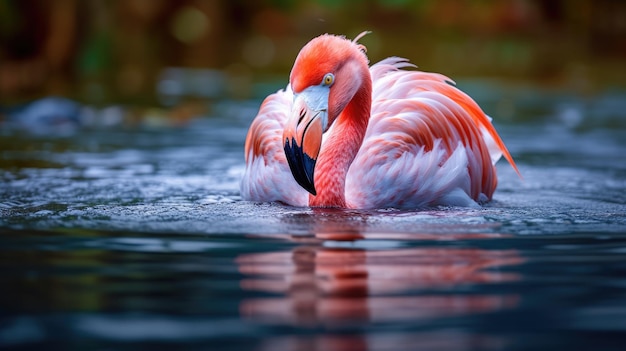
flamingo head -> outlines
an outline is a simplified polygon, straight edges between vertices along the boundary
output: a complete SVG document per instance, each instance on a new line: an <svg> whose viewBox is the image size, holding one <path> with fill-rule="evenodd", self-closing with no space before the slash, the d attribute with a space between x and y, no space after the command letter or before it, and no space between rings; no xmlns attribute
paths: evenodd
<svg viewBox="0 0 626 351"><path fill-rule="evenodd" d="M283 133L284 149L290 168L295 179L301 186L313 195L317 195L314 183L314 168L322 145L322 136L330 127L352 99L360 87L363 79L363 69L368 74L368 63L364 46L355 43L365 32L353 41L348 40L343 37L326 34L315 38L302 48L293 66L290 77L290 84L294 94L294 100L291 112Z"/></svg>

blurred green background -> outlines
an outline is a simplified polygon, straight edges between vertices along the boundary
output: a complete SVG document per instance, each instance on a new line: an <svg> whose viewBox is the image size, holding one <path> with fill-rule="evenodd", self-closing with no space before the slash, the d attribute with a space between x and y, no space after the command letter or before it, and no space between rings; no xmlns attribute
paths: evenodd
<svg viewBox="0 0 626 351"><path fill-rule="evenodd" d="M513 82L529 82L585 94L615 87L623 88L626 81L626 1L598 0L491 0L468 1L440 0L305 0L218 1L204 0L0 0L0 104L10 104L52 95L68 97L88 104L103 105L113 103L175 106L181 100L170 98L184 96L193 99L236 98L259 98L276 87L286 85L291 65L300 48L313 37L323 33L343 34L350 38L365 30L373 32L360 41L367 46L371 63L388 56L407 57L423 70L440 72L454 79L477 77Z"/></svg>

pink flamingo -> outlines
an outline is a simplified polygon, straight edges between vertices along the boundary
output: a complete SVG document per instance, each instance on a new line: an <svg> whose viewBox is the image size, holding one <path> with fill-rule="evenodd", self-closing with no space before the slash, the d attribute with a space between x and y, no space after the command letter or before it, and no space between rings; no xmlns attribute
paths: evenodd
<svg viewBox="0 0 626 351"><path fill-rule="evenodd" d="M503 155L519 175L517 167L490 120L470 97L455 87L450 79L440 74L402 70L413 66L406 59L391 57L369 67L365 47L357 42L367 31L351 41L343 37L325 34L315 38L302 48L293 66L288 87L265 98L249 129L245 145L246 167L240 188L243 199L262 202L277 201L296 206L355 208L363 209L382 208L415 208L438 205L474 206L490 200L497 184L495 162Z"/></svg>

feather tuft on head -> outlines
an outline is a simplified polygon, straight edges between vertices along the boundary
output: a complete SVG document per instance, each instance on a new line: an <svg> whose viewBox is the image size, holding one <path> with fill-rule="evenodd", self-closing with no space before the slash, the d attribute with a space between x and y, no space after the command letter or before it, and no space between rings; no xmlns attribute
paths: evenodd
<svg viewBox="0 0 626 351"><path fill-rule="evenodd" d="M352 40L353 43L357 44L358 48L364 53L367 53L367 49L365 45L358 43L358 39L359 40L366 35L373 33L370 31L363 31Z"/></svg>

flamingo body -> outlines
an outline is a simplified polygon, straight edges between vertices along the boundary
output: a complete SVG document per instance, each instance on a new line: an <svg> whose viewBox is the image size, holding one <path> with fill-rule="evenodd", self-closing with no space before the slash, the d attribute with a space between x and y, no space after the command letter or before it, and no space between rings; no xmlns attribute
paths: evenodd
<svg viewBox="0 0 626 351"><path fill-rule="evenodd" d="M292 70L290 82L287 88L267 97L250 127L245 144L246 167L241 184L241 196L247 200L264 202L277 201L296 206L344 207L365 209L380 208L416 208L435 205L475 206L490 200L497 185L495 163L503 154L516 170L516 166L489 119L471 98L452 85L452 81L443 75L403 69L413 66L404 59L391 57L368 68L363 46L338 36L324 35L314 39L302 49ZM318 108L310 108L318 102L309 96L327 98Z"/></svg>

